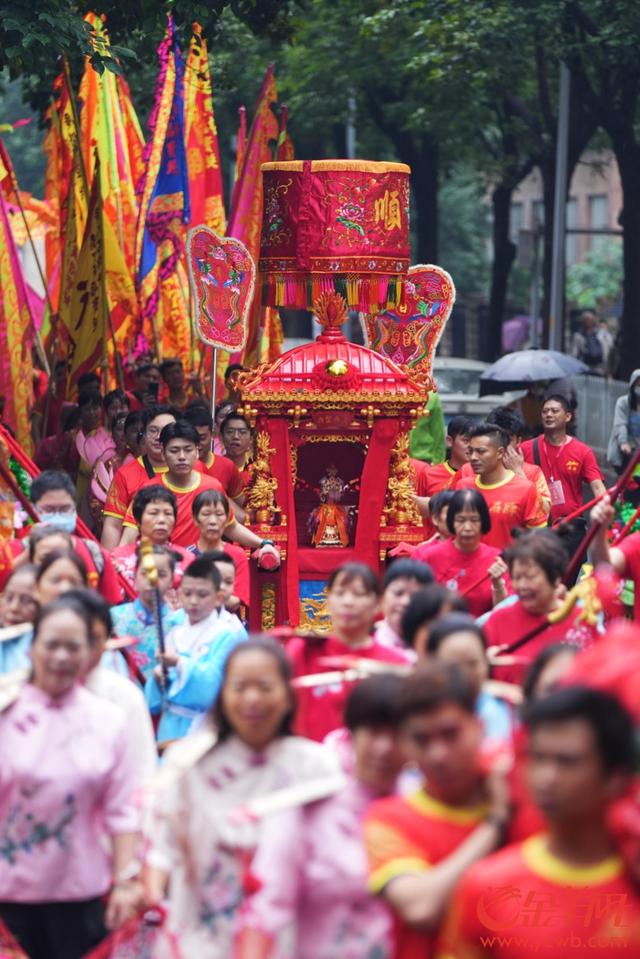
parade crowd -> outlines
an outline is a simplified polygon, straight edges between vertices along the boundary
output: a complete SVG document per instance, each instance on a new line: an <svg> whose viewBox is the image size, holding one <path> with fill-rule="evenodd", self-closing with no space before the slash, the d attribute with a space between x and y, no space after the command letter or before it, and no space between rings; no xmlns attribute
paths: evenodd
<svg viewBox="0 0 640 959"><path fill-rule="evenodd" d="M457 415L448 422L444 463L413 462L416 503L424 522L424 543L394 549L381 576L359 561L339 564L327 580L328 633L248 635L253 563L279 564L277 547L251 531L244 498L252 477L253 429L238 407L237 368L228 369L227 393L214 415L179 360L147 360L134 369L129 389L103 393L98 375L84 376L76 403L64 400L65 367L59 364L32 411L38 473L27 486L32 519L17 504L14 535L5 539L0 576L0 955L50 959L144 955L161 959L522 959L538 953L557 959L640 955L640 789L638 775L640 632L630 618L640 613L640 532L610 542L616 511L594 452L574 435L571 399L552 389L543 400L539 433L531 439L519 410L498 406L481 424ZM637 370L614 428L623 469L639 435ZM571 590L589 578L590 564L610 569L608 603ZM590 523L596 526L587 556L583 540Z"/></svg>

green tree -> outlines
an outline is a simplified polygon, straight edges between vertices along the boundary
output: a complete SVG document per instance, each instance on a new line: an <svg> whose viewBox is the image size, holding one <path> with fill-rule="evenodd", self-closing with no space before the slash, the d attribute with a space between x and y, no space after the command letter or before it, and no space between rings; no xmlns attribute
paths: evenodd
<svg viewBox="0 0 640 959"><path fill-rule="evenodd" d="M20 188L42 198L44 188L44 158L42 152L42 145L44 133L38 123L38 116L24 103L22 85L20 81L4 84L4 92L0 94L0 124L12 124L21 119L29 119L31 123L1 135L11 158Z"/></svg>
<svg viewBox="0 0 640 959"><path fill-rule="evenodd" d="M287 37L296 0L178 0L161 4L154 0L100 0L96 3L86 0L39 0L35 6L14 0L0 0L0 69L6 68L11 79L23 78L26 93L33 108L43 113L49 101L52 80L60 70L59 57L69 58L76 77L82 69L85 57L89 56L95 69L119 72L118 58L129 63L155 63L155 50L166 29L167 13L171 12L177 28L185 35L189 35L193 21L199 22L209 42L219 39L222 13L228 8L243 22L258 34ZM93 45L90 27L82 18L90 9L106 17L112 42L112 48L98 51Z"/></svg>
<svg viewBox="0 0 640 959"><path fill-rule="evenodd" d="M490 263L488 252L488 244L490 237L490 210L486 201L486 193L482 180L468 167L452 170L451 175L442 183L438 198L440 226L440 242L439 261L453 276L459 301L474 297L486 298L489 283Z"/></svg>
<svg viewBox="0 0 640 959"><path fill-rule="evenodd" d="M623 278L623 267L622 246L618 240L610 241L590 251L583 261L574 264L567 270L566 287L567 299L581 309L596 309L601 312L606 312L621 297Z"/></svg>

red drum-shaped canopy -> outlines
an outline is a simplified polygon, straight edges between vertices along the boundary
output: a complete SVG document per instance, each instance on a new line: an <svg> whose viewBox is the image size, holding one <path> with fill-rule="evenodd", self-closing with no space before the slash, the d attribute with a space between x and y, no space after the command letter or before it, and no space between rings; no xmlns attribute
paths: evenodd
<svg viewBox="0 0 640 959"><path fill-rule="evenodd" d="M259 269L263 280L265 305L310 308L321 293L339 292L350 307L368 313L398 305L402 295L401 278L406 274L409 263L409 167L403 164L349 160L321 160L263 163L264 195L263 218Z"/></svg>

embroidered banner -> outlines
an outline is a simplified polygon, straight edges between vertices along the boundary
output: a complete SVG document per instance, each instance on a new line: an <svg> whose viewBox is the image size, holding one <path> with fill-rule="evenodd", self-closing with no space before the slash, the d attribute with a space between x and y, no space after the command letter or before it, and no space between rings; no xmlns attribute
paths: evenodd
<svg viewBox="0 0 640 959"><path fill-rule="evenodd" d="M253 297L256 271L255 264L244 244L232 237L222 238L204 225L189 231L187 242L187 259L194 303L197 309L196 315L197 333L204 342L229 353L243 349L247 338L247 317Z"/></svg>
<svg viewBox="0 0 640 959"><path fill-rule="evenodd" d="M264 294L267 305L309 308L321 293L335 290L343 294L350 306L368 312L399 302L400 292L399 278L406 272L409 262L409 167L402 164L341 160L269 162L263 165L264 207L259 268L264 280Z"/></svg>
<svg viewBox="0 0 640 959"><path fill-rule="evenodd" d="M402 285L402 298L398 307L384 310L376 315L365 315L363 322L366 343L369 348L389 358L399 365L407 367L424 381L428 389L433 388L431 382L433 360L437 346L455 302L455 287L451 277L446 271L435 265L417 265L411 267Z"/></svg>

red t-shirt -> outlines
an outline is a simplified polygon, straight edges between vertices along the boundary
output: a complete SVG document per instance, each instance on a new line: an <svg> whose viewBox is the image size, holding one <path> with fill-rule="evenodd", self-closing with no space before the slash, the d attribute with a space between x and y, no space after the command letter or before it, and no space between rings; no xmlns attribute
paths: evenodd
<svg viewBox="0 0 640 959"><path fill-rule="evenodd" d="M354 649L331 635L320 641L295 637L288 642L286 650L292 666L294 678L329 671L333 668L321 662L328 657L345 656L371 659L404 665L411 661L409 654L386 646L372 639L369 646ZM321 742L327 734L344 725L343 716L345 701L350 690L353 686L352 682L338 682L333 684L297 689L298 706L295 723L296 733Z"/></svg>
<svg viewBox="0 0 640 959"><path fill-rule="evenodd" d="M547 482L540 466L525 461L523 464L524 477L534 484L542 500L543 499L550 500L550 494ZM460 469L457 474L458 479L471 477L475 476L473 469L469 463L465 463Z"/></svg>
<svg viewBox="0 0 640 959"><path fill-rule="evenodd" d="M123 520L134 496L142 486L149 485L154 482L159 482L159 478L168 471L166 466L156 467L151 464L157 479L150 479L141 457L137 457L124 464L116 471L107 495L103 512L105 516L110 516Z"/></svg>
<svg viewBox="0 0 640 959"><path fill-rule="evenodd" d="M466 872L457 889L442 937L442 955L452 959L524 959L537 954L554 959L610 959L614 955L640 956L640 892L625 872L623 861L616 855L592 866L575 866L554 856L547 848L547 838L543 833L506 848L476 863Z"/></svg>
<svg viewBox="0 0 640 959"><path fill-rule="evenodd" d="M452 488L457 472L446 461L440 464L431 465L413 458L411 462L414 470L415 490L416 495L422 497L431 497L444 490ZM430 516L424 516L423 523L426 537L429 538L436 530Z"/></svg>
<svg viewBox="0 0 640 959"><path fill-rule="evenodd" d="M456 547L452 539L421 546L413 553L411 558L427 563L431 568L437 581L451 589L460 592L477 582L480 578L500 555L500 550L481 542L477 549L470 553L465 553ZM478 617L492 609L492 596L491 579L487 577L469 593L465 593L464 598L468 603L471 615Z"/></svg>
<svg viewBox="0 0 640 959"><path fill-rule="evenodd" d="M210 462L206 465L203 460L198 460L194 467L198 470L218 480L222 485L228 497L233 498L241 494L244 485L239 471L233 461L224 456L212 453L210 453Z"/></svg>
<svg viewBox="0 0 640 959"><path fill-rule="evenodd" d="M573 437L569 437L566 443L561 446L550 445L542 435L538 440L540 466L547 481L552 502L550 517L554 522L579 508L583 504L582 485L596 480L603 480L603 476L597 462L595 455L590 447ZM528 440L522 444L522 452L527 462L534 463L533 440Z"/></svg>
<svg viewBox="0 0 640 959"><path fill-rule="evenodd" d="M549 626L513 653L521 661L521 665L495 667L493 671L495 678L508 682L520 683L527 668L540 651L553 643L562 642L582 649L591 646L598 636L596 628L576 621L582 610L576 605L567 618L560 622ZM527 634L530 630L546 621L546 617L529 613L523 607L519 599L509 604L495 609L484 622L483 627L487 641L487 646L504 645L515 641Z"/></svg>
<svg viewBox="0 0 640 959"><path fill-rule="evenodd" d="M546 527L547 518L534 483L508 470L506 479L496 484L485 485L477 475L456 479L456 489L471 488L475 487L484 497L491 516L491 530L482 537L483 542L502 550L511 543L511 531L518 527L533 528Z"/></svg>
<svg viewBox="0 0 640 959"><path fill-rule="evenodd" d="M192 514L192 505L196 495L206 489L214 489L224 492L222 486L219 481L196 470L196 480L190 488L184 489L172 485L168 480L165 473L142 484L140 488L156 485L162 485L173 492L177 501L177 517L175 526L172 533L172 543L186 548L199 540L200 533ZM124 521L124 526L138 529L130 505L127 511Z"/></svg>
<svg viewBox="0 0 640 959"><path fill-rule="evenodd" d="M615 548L620 550L625 559L625 568L624 577L634 581L634 619L640 622L640 533L636 532L624 538L619 545Z"/></svg>
<svg viewBox="0 0 640 959"><path fill-rule="evenodd" d="M424 497L430 497L444 490L452 488L458 473L451 467L447 461L434 465L427 464L422 461L411 459L415 472L416 495Z"/></svg>
<svg viewBox="0 0 640 959"><path fill-rule="evenodd" d="M481 822L488 812L486 807L454 807L438 801L422 790L414 795L403 797L391 797L373 802L366 812L363 824L365 844L369 866L368 888L371 893L379 895L390 881L400 876L418 875L450 856ZM423 932L412 928L396 916L394 959L434 959L438 932Z"/></svg>

